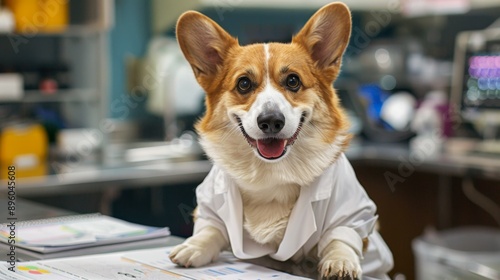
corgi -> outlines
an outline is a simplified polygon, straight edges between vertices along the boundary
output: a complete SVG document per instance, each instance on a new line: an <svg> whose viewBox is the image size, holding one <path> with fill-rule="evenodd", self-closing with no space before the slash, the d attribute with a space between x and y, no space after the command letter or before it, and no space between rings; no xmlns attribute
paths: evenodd
<svg viewBox="0 0 500 280"><path fill-rule="evenodd" d="M278 261L292 261L296 263L312 258L316 261L320 276L361 279L362 274L383 278L392 266L392 255L374 228L377 219L375 206L363 190L343 153L350 139L348 121L332 85L339 73L343 54L349 42L351 30L351 13L343 3L331 3L318 10L288 44L274 43L240 46L237 39L231 36L211 19L195 11L189 11L180 16L176 28L179 45L197 80L206 93L206 112L196 125L202 147L213 163L213 168L196 192L198 205L196 212L194 235L172 250L169 257L176 264L188 267L204 266L216 259L221 251L230 248L236 257L243 259L253 259L266 256Z"/></svg>

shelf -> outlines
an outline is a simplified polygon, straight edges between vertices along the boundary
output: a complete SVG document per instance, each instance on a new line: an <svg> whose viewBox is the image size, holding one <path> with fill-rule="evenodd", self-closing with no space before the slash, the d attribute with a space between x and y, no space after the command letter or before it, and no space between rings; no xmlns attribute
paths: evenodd
<svg viewBox="0 0 500 280"><path fill-rule="evenodd" d="M332 0L290 0L286 1L280 0L193 0L189 1L167 0L152 0L152 16L153 14L152 26L154 32L160 34L172 26L183 12L190 10L216 9L219 13L230 12L235 9L294 9L315 10L327 4L332 2ZM344 0L343 2L347 4L351 10L361 10L365 11L384 10L393 10L395 5L398 8L400 0L377 0L373 1L359 0Z"/></svg>
<svg viewBox="0 0 500 280"><path fill-rule="evenodd" d="M70 89L66 90L60 90L55 93L51 94L47 94L42 92L38 90L28 90L24 92L24 96L20 99L14 100L0 100L0 103L33 103L56 102L66 102L70 101L77 102L83 102L96 101L97 99L96 90L90 89Z"/></svg>
<svg viewBox="0 0 500 280"><path fill-rule="evenodd" d="M37 36L44 37L82 37L96 34L100 32L104 32L103 28L96 24L92 25L79 25L81 26L76 25L70 26L60 31L42 31L26 33L8 32L0 32L0 36L19 36L28 38L39 37Z"/></svg>
<svg viewBox="0 0 500 280"><path fill-rule="evenodd" d="M281 0L240 0L236 1L224 0L196 0L201 6L233 9L234 8L262 8L293 9L295 8L300 9L317 9L332 2L331 0L311 0L307 1L301 0L289 0L285 2ZM401 0L379 0L375 1L357 0L341 0L352 10L364 11L383 10L394 12L405 2ZM500 7L500 2L497 0L468 0L471 9L480 9L496 7ZM165 0L157 0L161 2Z"/></svg>
<svg viewBox="0 0 500 280"><path fill-rule="evenodd" d="M289 9L316 10L323 6L332 2L332 0L290 0L286 1L278 0L194 0L188 1L166 0L152 0L152 27L154 32L160 34L173 26L180 15L187 10L191 10L216 9L221 15L225 12L230 12L236 9L268 9L285 10ZM389 13L397 15L401 14L404 3L409 2L404 0L376 0L372 1L360 0L342 0L352 11ZM468 2L470 10L479 9L500 8L500 0L462 0ZM446 1L438 1L441 3L446 3ZM433 12L427 15L436 14Z"/></svg>
<svg viewBox="0 0 500 280"><path fill-rule="evenodd" d="M201 5L206 7L233 8L266 8L289 9L297 8L298 9L317 9L332 2L331 0L311 0L307 1L301 0L290 0L285 2L280 0L258 0L242 1L244 0L234 1L208 0L197 0ZM374 10L387 9L391 7L395 1L393 0L379 0L375 1L357 0L344 0L343 2L348 5L351 10Z"/></svg>

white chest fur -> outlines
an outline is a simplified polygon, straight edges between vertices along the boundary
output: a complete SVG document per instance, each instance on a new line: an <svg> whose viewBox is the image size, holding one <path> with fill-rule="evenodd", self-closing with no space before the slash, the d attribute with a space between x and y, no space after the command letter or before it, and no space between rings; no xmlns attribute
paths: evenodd
<svg viewBox="0 0 500 280"><path fill-rule="evenodd" d="M286 185L277 187L261 189L257 192L253 192L246 189L242 189L243 211L244 220L243 225L251 237L257 242L261 244L266 244L271 246L275 249L277 249L283 238L291 212L300 193L300 186L296 185Z"/></svg>

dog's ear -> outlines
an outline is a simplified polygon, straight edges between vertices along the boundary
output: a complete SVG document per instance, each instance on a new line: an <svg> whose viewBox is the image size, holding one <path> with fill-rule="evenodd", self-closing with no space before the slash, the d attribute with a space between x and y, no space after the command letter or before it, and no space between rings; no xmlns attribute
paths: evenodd
<svg viewBox="0 0 500 280"><path fill-rule="evenodd" d="M188 11L181 15L177 23L176 30L177 40L184 55L192 67L196 77L200 82L200 79L208 78L217 73L221 66L230 47L237 44L237 40L231 36L214 21L202 14L194 11Z"/></svg>
<svg viewBox="0 0 500 280"><path fill-rule="evenodd" d="M351 32L351 15L349 10L345 4L338 2L334 2L323 7L315 13L297 35L293 38L293 42L303 45L317 64L318 67L327 68L334 66L338 68L341 63L342 56L348 44Z"/></svg>

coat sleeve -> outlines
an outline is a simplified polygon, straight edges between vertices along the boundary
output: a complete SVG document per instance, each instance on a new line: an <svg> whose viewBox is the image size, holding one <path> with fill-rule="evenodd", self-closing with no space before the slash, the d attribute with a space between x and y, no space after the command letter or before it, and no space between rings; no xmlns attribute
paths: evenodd
<svg viewBox="0 0 500 280"><path fill-rule="evenodd" d="M333 240L339 240L351 246L362 259L363 255L363 239L368 237L372 232L378 217L376 214L376 207L374 203L368 196L363 188L358 181L352 167L345 156L341 155L331 170L331 173L326 176L324 184L330 184L332 192L327 207L323 230L318 245L318 252L320 255L325 247Z"/></svg>
<svg viewBox="0 0 500 280"><path fill-rule="evenodd" d="M218 229L228 243L229 241L227 230L222 220L217 213L217 200L218 198L215 194L215 185L224 183L221 177L221 172L218 168L214 166L205 179L196 189L197 206L196 213L196 220L194 226L193 234L200 232L204 227L210 226Z"/></svg>

